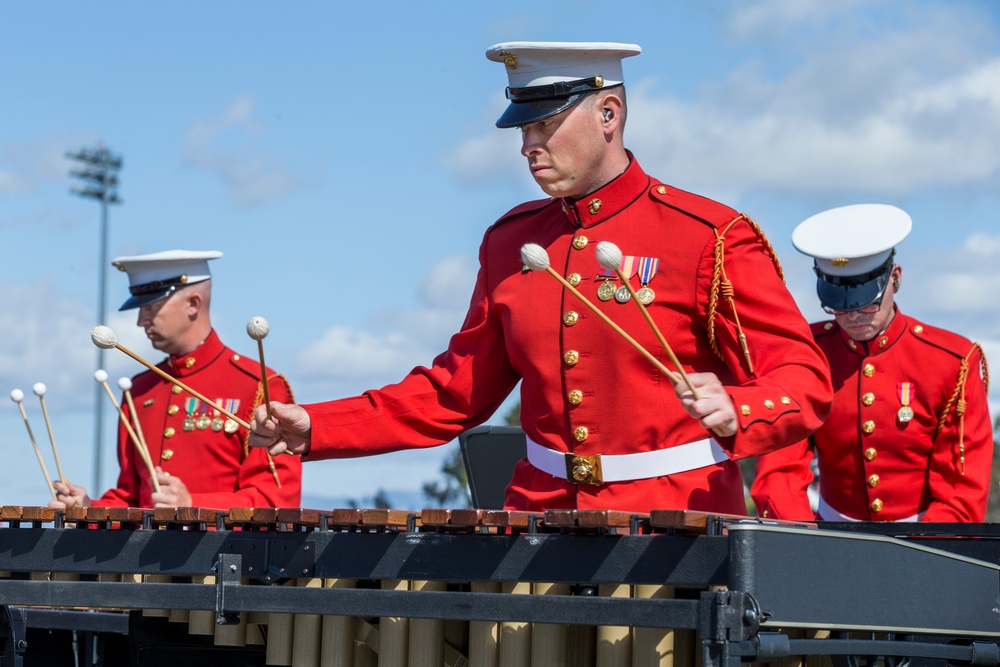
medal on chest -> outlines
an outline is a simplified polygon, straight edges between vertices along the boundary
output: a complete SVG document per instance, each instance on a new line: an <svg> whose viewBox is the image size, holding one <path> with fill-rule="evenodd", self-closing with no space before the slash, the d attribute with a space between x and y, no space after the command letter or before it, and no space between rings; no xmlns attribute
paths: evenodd
<svg viewBox="0 0 1000 667"><path fill-rule="evenodd" d="M190 397L185 400L185 410L186 416L183 421L183 431L188 432L195 430L196 426L196 422L194 415L200 404L200 400L196 398Z"/></svg>
<svg viewBox="0 0 1000 667"><path fill-rule="evenodd" d="M655 298L655 292L648 286L658 270L659 258L641 257L638 261L637 273L639 277L641 286L636 293L636 299L644 305L649 305Z"/></svg>
<svg viewBox="0 0 1000 667"><path fill-rule="evenodd" d="M900 423L906 423L914 418L914 411L910 405L914 395L914 383L908 382L901 382L897 384L897 393L901 406L897 413L897 418Z"/></svg>

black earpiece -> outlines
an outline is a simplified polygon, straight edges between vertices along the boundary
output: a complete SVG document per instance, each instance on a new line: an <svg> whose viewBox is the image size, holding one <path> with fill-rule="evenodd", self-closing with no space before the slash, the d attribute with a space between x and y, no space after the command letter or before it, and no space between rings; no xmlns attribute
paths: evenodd
<svg viewBox="0 0 1000 667"><path fill-rule="evenodd" d="M614 116L614 114L612 110L606 108L603 110L603 114L604 122L609 122Z"/></svg>

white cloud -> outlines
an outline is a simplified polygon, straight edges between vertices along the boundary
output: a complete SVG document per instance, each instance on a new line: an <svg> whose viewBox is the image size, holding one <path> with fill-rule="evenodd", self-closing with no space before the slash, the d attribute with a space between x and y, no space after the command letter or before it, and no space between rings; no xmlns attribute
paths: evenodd
<svg viewBox="0 0 1000 667"><path fill-rule="evenodd" d="M984 233L977 233L970 236L963 245L964 251L982 258L986 258L1000 255L1000 235L992 235Z"/></svg>
<svg viewBox="0 0 1000 667"><path fill-rule="evenodd" d="M0 150L0 194L11 195L28 195L35 194L44 182L62 181L66 183L68 189L70 182L69 171L78 165L65 157L66 147L75 145L77 141L64 136L50 135L48 136L4 143Z"/></svg>
<svg viewBox="0 0 1000 667"><path fill-rule="evenodd" d="M0 194L9 195L26 194L31 192L30 184L13 172L9 171L0 171Z"/></svg>
<svg viewBox="0 0 1000 667"><path fill-rule="evenodd" d="M225 184L229 195L240 207L252 207L262 205L306 185L306 179L286 169L275 156L268 154L261 144L264 129L253 117L254 103L250 95L241 95L220 116L194 121L188 129L183 140L183 154L185 163L213 173Z"/></svg>
<svg viewBox="0 0 1000 667"><path fill-rule="evenodd" d="M0 327L9 334L0 351L0 386L20 388L30 396L32 385L42 381L48 387L47 402L56 410L73 410L92 407L94 392L93 372L98 358L98 350L90 340L90 332L94 324L94 314L75 301L62 295L53 283L43 282L25 287L9 284L0 284L0 290L5 294L8 307L0 312ZM108 322L117 331L122 344L141 351L143 342L142 332L135 327L132 315L122 316L116 313ZM111 378L133 375L143 370L115 349L105 352L106 368Z"/></svg>
<svg viewBox="0 0 1000 667"><path fill-rule="evenodd" d="M450 336L459 329L466 313L477 270L476 262L471 257L457 256L443 259L431 267L418 286L414 309L403 311L395 308L382 311L360 326L334 325L300 352L294 365L294 375L308 383L325 386L323 391L299 390L303 393L355 393L399 380L415 366L430 364L434 357L446 348Z"/></svg>

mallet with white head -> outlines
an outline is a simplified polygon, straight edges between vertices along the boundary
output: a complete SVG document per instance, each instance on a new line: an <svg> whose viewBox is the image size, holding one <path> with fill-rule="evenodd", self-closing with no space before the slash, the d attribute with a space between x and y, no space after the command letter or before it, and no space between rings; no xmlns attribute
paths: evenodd
<svg viewBox="0 0 1000 667"><path fill-rule="evenodd" d="M266 407L266 411L268 419L272 419L272 410L270 404L267 373L266 368L262 340L266 337L269 332L269 324L266 319L260 316L254 316L247 323L247 332L250 337L257 341L258 347L261 372L261 382L263 390L263 402ZM281 486L273 459L270 453L265 450L271 472L279 488Z"/></svg>
<svg viewBox="0 0 1000 667"><path fill-rule="evenodd" d="M13 389L10 394L11 400L17 404L22 416L38 461L46 481L47 486L52 496L53 500L57 499L56 494L31 428L29 422L27 415L22 404L24 397L24 393L19 389Z"/></svg>
<svg viewBox="0 0 1000 667"><path fill-rule="evenodd" d="M124 396L129 407L130 413L132 417L132 423L139 441L146 456L144 457L151 459L148 453L148 445L146 441L141 427L141 423L137 413L131 393L132 383L131 379L127 377L121 377L118 381L118 385Z"/></svg>
<svg viewBox="0 0 1000 667"><path fill-rule="evenodd" d="M262 340L266 337L269 332L269 324L265 318L258 316L254 316L247 322L247 333L253 340L257 341L261 371L261 380L263 388L263 400L266 407L268 420L272 418L272 413L270 403L268 388L268 382Z"/></svg>
<svg viewBox="0 0 1000 667"><path fill-rule="evenodd" d="M642 301L638 298L634 289L621 270L623 255L618 246L611 242L603 241L598 243L596 252L598 261L602 268L614 271L631 296L631 299L636 305L658 339L667 355L696 401L701 398L699 393L693 385L681 364L660 330L655 323ZM675 386L679 383L677 375L669 372L668 377ZM719 435L724 435L717 430L712 430Z"/></svg>
<svg viewBox="0 0 1000 667"><path fill-rule="evenodd" d="M596 254L599 263L604 269L614 271L631 296L633 301L639 309L664 349L671 361L675 366L689 389L696 399L700 398L674 353L650 315L645 306L637 297L634 289L621 270L623 255L620 249L614 243L603 241L597 244ZM672 373L669 377L674 386L678 383L677 376Z"/></svg>
<svg viewBox="0 0 1000 667"><path fill-rule="evenodd" d="M62 469L59 455L53 433L44 397L47 391L46 384L39 382L33 386L33 391L39 398L50 441L52 448L60 480L65 481L65 477Z"/></svg>
<svg viewBox="0 0 1000 667"><path fill-rule="evenodd" d="M521 247L521 259L531 270L545 270L586 305L593 312L620 335L651 363L674 383L678 382L677 377L661 362L613 321L599 308L583 295L551 267L547 252L540 245L528 243Z"/></svg>
<svg viewBox="0 0 1000 667"><path fill-rule="evenodd" d="M95 381L102 385L119 415L121 421L129 435L141 459L146 466L151 478L151 482L156 492L160 492L160 487L152 461L144 442L136 433L107 382L108 376L106 372L102 369L98 369L94 374Z"/></svg>

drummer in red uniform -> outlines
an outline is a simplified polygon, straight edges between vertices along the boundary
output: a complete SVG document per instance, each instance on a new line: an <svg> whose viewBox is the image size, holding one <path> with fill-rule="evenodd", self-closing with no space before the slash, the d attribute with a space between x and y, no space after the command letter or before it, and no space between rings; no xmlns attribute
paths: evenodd
<svg viewBox="0 0 1000 667"><path fill-rule="evenodd" d="M464 325L429 367L417 367L402 382L352 398L304 406L274 405L275 420L258 408L250 442L277 454L286 450L316 459L370 455L407 448L441 445L489 418L520 381L522 426L528 438L528 456L517 465L504 500L507 509L606 508L636 511L667 508L746 513L738 461L806 438L825 418L832 396L827 367L783 282L774 252L753 220L722 204L669 186L648 175L622 141L627 114L622 59L641 52L633 44L516 42L494 45L485 54L506 70L510 103L496 126L519 129L528 168L548 198L515 206L488 229L480 248L480 270ZM666 365L670 359L614 271L602 268L594 251L601 240L613 242L622 250L622 268L699 392L698 401L684 385L678 387L546 271L530 271L520 258L523 244L537 244L548 253L551 268Z"/></svg>
<svg viewBox="0 0 1000 667"><path fill-rule="evenodd" d="M227 509L234 507L299 507L301 491L301 461L293 457L279 457L272 472L265 452L246 445L247 432L231 419L149 370L133 378L131 392L143 435L157 473L160 491L155 492L147 469L123 425L119 421L118 456L121 468L117 486L91 502L85 488L65 481L55 482L58 498L49 504L55 507L75 506L196 507ZM138 309L137 324L144 329L154 348L169 355L158 367L236 415L249 419L255 407L262 402L263 389L259 359L243 356L222 344L210 321L211 277L208 262L221 256L222 252L174 250L146 255L116 258L112 264L129 275L131 296L119 310ZM293 400L290 387L282 376L268 370L268 396L284 402ZM120 404L131 420L127 401L121 400Z"/></svg>
<svg viewBox="0 0 1000 667"><path fill-rule="evenodd" d="M925 324L903 314L895 302L902 280L902 267L895 262L895 248L911 230L911 219L906 212L889 205L855 205L832 209L808 218L793 231L792 241L798 250L815 258L818 294L824 309L836 319L812 325L814 336L829 360L836 395L829 419L809 439L759 458L752 493L760 515L776 519L848 521L983 521L986 511L993 453L992 423L988 412L986 359L980 346L956 334ZM817 511L811 507L806 490L815 478L810 466L815 452L818 458L819 494Z"/></svg>

